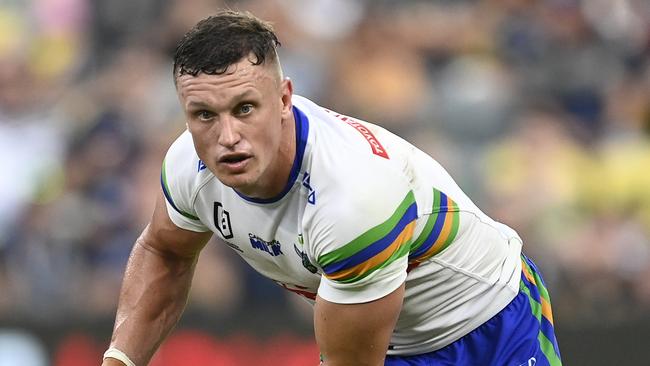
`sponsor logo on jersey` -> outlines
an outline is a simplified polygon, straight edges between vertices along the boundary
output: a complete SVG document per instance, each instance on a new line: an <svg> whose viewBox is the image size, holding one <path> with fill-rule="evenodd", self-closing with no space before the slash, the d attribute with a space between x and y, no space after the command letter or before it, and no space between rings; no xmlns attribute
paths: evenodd
<svg viewBox="0 0 650 366"><path fill-rule="evenodd" d="M270 241L266 241L251 233L249 233L249 238L252 248L260 250L265 252L274 257L285 254L281 250L281 246L278 240L274 240Z"/></svg>
<svg viewBox="0 0 650 366"><path fill-rule="evenodd" d="M306 188L308 189L308 197L307 199L310 204L315 204L316 200L316 194L315 190L311 187L310 182L310 174L307 172L305 172L302 179L302 185Z"/></svg>
<svg viewBox="0 0 650 366"><path fill-rule="evenodd" d="M229 239L233 237L229 212L225 210L220 202L214 202L214 223L217 229L220 233L224 239Z"/></svg>
<svg viewBox="0 0 650 366"><path fill-rule="evenodd" d="M361 133L363 137L367 140L372 150L373 154L382 157L386 159L390 159L386 151L383 146L376 138L372 132L365 126L359 122L350 117L338 114L326 109L324 109L328 112L334 114L334 116L345 122L354 128Z"/></svg>
<svg viewBox="0 0 650 366"><path fill-rule="evenodd" d="M206 167L206 166L202 160L199 160L198 163L198 168L197 172L199 172L207 168Z"/></svg>
<svg viewBox="0 0 650 366"><path fill-rule="evenodd" d="M306 253L302 252L294 243L294 249L296 253L299 257L301 257L303 267L306 268L309 272L313 273L317 273L318 270L309 260Z"/></svg>

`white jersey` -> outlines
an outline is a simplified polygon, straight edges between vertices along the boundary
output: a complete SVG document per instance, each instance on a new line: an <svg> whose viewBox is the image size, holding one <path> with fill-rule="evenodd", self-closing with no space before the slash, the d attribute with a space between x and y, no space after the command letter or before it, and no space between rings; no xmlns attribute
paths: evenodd
<svg viewBox="0 0 650 366"><path fill-rule="evenodd" d="M446 346L479 326L504 308L519 293L521 240L513 230L491 219L479 210L436 161L404 140L380 127L327 110L302 97L293 96L296 125L296 155L287 185L279 195L271 199L258 199L247 197L224 185L205 167L196 154L191 135L186 130L171 146L164 161L161 179L171 220L179 227L194 231L213 231L257 271L289 290L314 300L316 295L334 303L361 303L376 300L392 292L406 281L406 291L401 312L390 343L389 354L404 355L426 353Z"/></svg>

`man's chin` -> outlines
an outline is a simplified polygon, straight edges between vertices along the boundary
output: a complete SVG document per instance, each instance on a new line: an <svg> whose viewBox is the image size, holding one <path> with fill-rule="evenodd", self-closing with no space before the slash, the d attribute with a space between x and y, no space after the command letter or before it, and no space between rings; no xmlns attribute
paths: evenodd
<svg viewBox="0 0 650 366"><path fill-rule="evenodd" d="M234 176L231 175L227 176L217 176L217 179L223 184L231 188L239 190L245 187L246 185L242 178L244 177L242 177Z"/></svg>
<svg viewBox="0 0 650 366"><path fill-rule="evenodd" d="M217 174L216 177L221 183L242 193L250 190L250 183L248 177L243 173L241 174Z"/></svg>

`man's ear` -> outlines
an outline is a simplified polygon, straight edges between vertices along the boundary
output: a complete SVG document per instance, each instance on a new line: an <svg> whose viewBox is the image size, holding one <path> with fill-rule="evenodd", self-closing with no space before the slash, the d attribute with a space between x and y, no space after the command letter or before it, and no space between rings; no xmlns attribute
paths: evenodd
<svg viewBox="0 0 650 366"><path fill-rule="evenodd" d="M282 118L286 119L291 117L293 112L292 109L292 104L293 86L292 82L290 78L285 78L280 85L281 98L282 106Z"/></svg>

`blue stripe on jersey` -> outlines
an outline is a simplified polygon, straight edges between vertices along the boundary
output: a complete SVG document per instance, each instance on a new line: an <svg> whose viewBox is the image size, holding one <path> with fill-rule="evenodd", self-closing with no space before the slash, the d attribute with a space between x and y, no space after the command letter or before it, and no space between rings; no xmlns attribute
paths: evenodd
<svg viewBox="0 0 650 366"><path fill-rule="evenodd" d="M442 192L440 192L441 201L439 205L440 209L433 228L431 232L427 238L421 246L413 253L408 258L417 258L428 250L433 245L440 234L444 225L447 210L448 202L448 197Z"/></svg>
<svg viewBox="0 0 650 366"><path fill-rule="evenodd" d="M178 208L173 201L170 194L167 189L166 185L164 181L163 174L161 174L160 179L162 189L165 197L168 202L177 212L182 214L182 213Z"/></svg>
<svg viewBox="0 0 650 366"><path fill-rule="evenodd" d="M398 223L387 235L366 247L355 254L338 262L333 263L324 267L323 270L326 274L330 274L353 267L368 260L369 259L380 253L394 242L398 235L401 234L405 227L410 223L417 218L417 207L416 203L412 203L408 208Z"/></svg>

